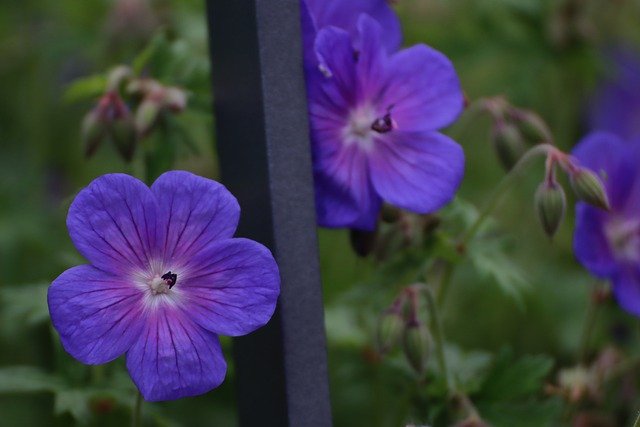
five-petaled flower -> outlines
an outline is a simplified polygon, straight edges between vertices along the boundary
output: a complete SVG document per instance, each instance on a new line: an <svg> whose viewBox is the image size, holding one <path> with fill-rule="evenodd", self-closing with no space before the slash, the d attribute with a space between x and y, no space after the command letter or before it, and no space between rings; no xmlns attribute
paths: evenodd
<svg viewBox="0 0 640 427"><path fill-rule="evenodd" d="M145 399L153 401L175 399L204 393L216 387L224 380L226 367L217 334L236 336L250 333L268 322L275 308L280 282L278 268L269 250L255 241L233 237L238 222L240 211L237 201L220 183L181 171L173 171L161 175L150 188L131 176L120 174L105 175L95 180L78 194L69 210L67 224L72 241L80 252L91 264L74 267L61 274L50 286L48 296L50 315L66 351L85 364L100 364L108 362L126 353L126 364L130 375Z"/></svg>
<svg viewBox="0 0 640 427"><path fill-rule="evenodd" d="M579 201L576 210L576 228L574 238L574 252L578 260L595 276L611 280L618 303L626 310L640 317L640 171L637 166L640 162L640 139L634 143L624 141L613 134L597 132L589 135L580 142L573 151L574 157L584 166L603 176L611 208L609 212Z"/></svg>
<svg viewBox="0 0 640 427"><path fill-rule="evenodd" d="M374 229L383 200L401 208L420 213L435 211L451 200L461 181L464 169L464 155L460 146L437 130L452 123L463 109L463 96L457 76L451 63L444 55L423 44L391 53L384 41L388 34L376 20L362 13L357 22L358 37L353 38L347 30L331 26L320 29L316 35L314 48L318 65L312 68L307 66L307 85L318 220L321 226L346 227L365 230Z"/></svg>

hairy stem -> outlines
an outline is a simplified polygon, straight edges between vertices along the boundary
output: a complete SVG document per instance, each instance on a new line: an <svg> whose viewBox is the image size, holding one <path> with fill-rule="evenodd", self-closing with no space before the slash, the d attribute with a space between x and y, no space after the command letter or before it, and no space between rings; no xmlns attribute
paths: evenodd
<svg viewBox="0 0 640 427"><path fill-rule="evenodd" d="M439 369L444 379L445 387L449 394L453 394L453 390L452 388L444 350L444 336L439 311L431 290L429 287L424 287L424 292L426 299L429 318L430 322L431 330L435 345L435 353Z"/></svg>
<svg viewBox="0 0 640 427"><path fill-rule="evenodd" d="M542 155L546 155L559 151L556 147L548 143L546 144L538 144L527 151L503 179L499 182L483 208L476 219L465 233L462 234L459 243L460 247L465 247L475 236L485 221L489 216L499 205L506 192L515 184L516 180L531 162L535 158Z"/></svg>
<svg viewBox="0 0 640 427"><path fill-rule="evenodd" d="M598 288L594 288L589 296L589 301L582 330L580 342L578 350L578 362L581 364L586 364L588 355L590 341L597 317L600 305L595 294Z"/></svg>
<svg viewBox="0 0 640 427"><path fill-rule="evenodd" d="M142 426L141 421L141 415L142 401L143 401L141 393L137 390L136 397L136 398L132 413L131 424L132 427L140 427Z"/></svg>

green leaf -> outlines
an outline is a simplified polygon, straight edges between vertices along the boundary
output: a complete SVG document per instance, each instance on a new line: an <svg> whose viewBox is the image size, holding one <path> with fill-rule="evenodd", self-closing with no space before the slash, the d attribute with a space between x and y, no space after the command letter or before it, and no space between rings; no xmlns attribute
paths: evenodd
<svg viewBox="0 0 640 427"><path fill-rule="evenodd" d="M55 392L63 387L63 381L57 376L48 373L39 368L31 366L8 366L10 367L0 368L0 393L25 393L48 392Z"/></svg>
<svg viewBox="0 0 640 427"><path fill-rule="evenodd" d="M132 68L135 75L140 75L144 69L152 60L156 56L160 54L160 52L166 52L169 44L163 31L154 36L153 38L147 46L136 56L132 62Z"/></svg>
<svg viewBox="0 0 640 427"><path fill-rule="evenodd" d="M536 395L541 391L544 379L550 372L553 366L553 359L543 355L531 356L526 356L514 361L513 352L509 349L504 348L497 356L487 376L482 385L480 394L483 401L513 401L524 397Z"/></svg>
<svg viewBox="0 0 640 427"><path fill-rule="evenodd" d="M489 422L492 427L534 427L557 426L563 406L561 401L555 397L541 401L531 401L515 403L511 402L502 402L483 404L478 404L478 409L485 420Z"/></svg>
<svg viewBox="0 0 640 427"><path fill-rule="evenodd" d="M31 284L25 285L7 286L0 288L0 305L3 309L0 313L0 320L5 327L24 325L31 326L47 321L49 318L47 299L48 282L41 284Z"/></svg>
<svg viewBox="0 0 640 427"><path fill-rule="evenodd" d="M96 98L103 94L106 89L107 83L107 77L101 74L97 74L86 77L77 79L66 88L62 98L65 103L72 103L91 98Z"/></svg>
<svg viewBox="0 0 640 427"><path fill-rule="evenodd" d="M57 416L66 412L70 413L76 420L83 424L87 424L91 417L90 402L93 395L90 391L77 389L73 390L63 390L58 392L55 396L54 411Z"/></svg>
<svg viewBox="0 0 640 427"><path fill-rule="evenodd" d="M476 242L468 248L469 256L474 267L480 276L494 280L502 292L513 299L517 303L521 309L524 308L523 303L523 293L529 288L529 284L525 277L524 273L518 265L514 263L507 251L508 249L504 243L504 240L494 239L484 239Z"/></svg>
<svg viewBox="0 0 640 427"><path fill-rule="evenodd" d="M491 353L481 351L465 351L453 344L447 344L445 347L445 355L449 369L453 376L459 390L469 394L478 391L481 387L492 361Z"/></svg>

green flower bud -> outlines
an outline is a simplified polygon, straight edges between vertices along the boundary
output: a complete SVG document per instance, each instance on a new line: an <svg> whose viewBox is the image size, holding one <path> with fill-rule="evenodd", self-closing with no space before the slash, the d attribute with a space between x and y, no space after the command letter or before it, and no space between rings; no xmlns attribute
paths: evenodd
<svg viewBox="0 0 640 427"><path fill-rule="evenodd" d="M146 98L138 107L135 116L135 128L140 136L144 136L148 135L157 121L160 113L161 106L159 102L152 98Z"/></svg>
<svg viewBox="0 0 640 427"><path fill-rule="evenodd" d="M526 145L520 131L514 124L506 122L498 122L494 128L493 135L494 144L498 158L501 164L506 170L510 170L518 161L526 151Z"/></svg>
<svg viewBox="0 0 640 427"><path fill-rule="evenodd" d="M418 321L414 321L407 324L404 334L404 350L406 358L415 371L420 374L424 372L430 351L431 343L431 338L429 332L424 324Z"/></svg>
<svg viewBox="0 0 640 427"><path fill-rule="evenodd" d="M132 160L135 151L137 140L136 132L133 120L130 114L114 119L110 127L110 135L117 150L124 160L128 162Z"/></svg>
<svg viewBox="0 0 640 427"><path fill-rule="evenodd" d="M399 341L404 331L405 322L400 312L390 309L383 313L378 322L377 337L377 342L378 348L381 353L385 353L392 349Z"/></svg>
<svg viewBox="0 0 640 427"><path fill-rule="evenodd" d="M550 237L554 235L562 222L564 218L566 207L566 197L562 186L554 182L552 183L545 181L539 185L535 195L535 205L538 217L546 234Z"/></svg>
<svg viewBox="0 0 640 427"><path fill-rule="evenodd" d="M552 139L551 133L547 125L539 115L531 111L515 109L510 112L510 116L527 143L532 144L537 144L551 141Z"/></svg>
<svg viewBox="0 0 640 427"><path fill-rule="evenodd" d="M583 168L581 168L571 174L570 181L575 195L581 200L592 205L607 210L611 209L610 208L608 197L605 190L604 185L598 176L590 170Z"/></svg>
<svg viewBox="0 0 640 427"><path fill-rule="evenodd" d="M101 117L97 109L93 109L86 114L83 120L81 130L82 140L84 148L84 153L87 158L91 157L105 138L106 134L106 123Z"/></svg>

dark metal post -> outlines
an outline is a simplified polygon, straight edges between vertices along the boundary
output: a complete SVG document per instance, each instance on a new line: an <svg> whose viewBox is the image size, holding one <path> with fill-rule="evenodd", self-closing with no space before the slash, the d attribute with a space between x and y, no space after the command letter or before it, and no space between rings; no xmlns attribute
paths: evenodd
<svg viewBox="0 0 640 427"><path fill-rule="evenodd" d="M305 90L303 72L298 0L207 0L207 6L218 146L223 183L238 197L242 210L239 234L262 242L273 250L280 267L282 283L278 312L268 326L250 335L234 340L240 425L245 426L267 426L318 427L331 426L331 421L321 287L319 269Z"/></svg>

